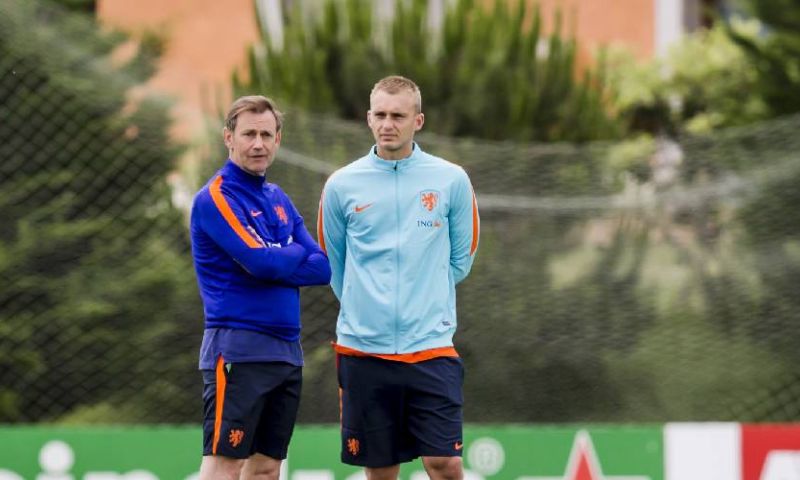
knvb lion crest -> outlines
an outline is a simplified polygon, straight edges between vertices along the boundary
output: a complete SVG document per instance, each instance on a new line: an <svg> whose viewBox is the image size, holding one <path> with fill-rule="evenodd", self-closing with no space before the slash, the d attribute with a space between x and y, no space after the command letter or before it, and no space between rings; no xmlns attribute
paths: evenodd
<svg viewBox="0 0 800 480"><path fill-rule="evenodd" d="M352 438L352 437L347 439L346 444L347 451L353 456L357 456L360 450L360 446L359 442L356 438Z"/></svg>
<svg viewBox="0 0 800 480"><path fill-rule="evenodd" d="M229 438L228 438L230 445L234 448L238 447L241 443L244 437L244 431L241 429L231 429L229 434Z"/></svg>
<svg viewBox="0 0 800 480"><path fill-rule="evenodd" d="M439 193L435 191L424 191L420 193L420 199L422 207L429 212L433 211L436 207L439 201Z"/></svg>
<svg viewBox="0 0 800 480"><path fill-rule="evenodd" d="M274 206L274 210L278 217L280 221L284 224L288 224L288 217L286 212L283 206Z"/></svg>

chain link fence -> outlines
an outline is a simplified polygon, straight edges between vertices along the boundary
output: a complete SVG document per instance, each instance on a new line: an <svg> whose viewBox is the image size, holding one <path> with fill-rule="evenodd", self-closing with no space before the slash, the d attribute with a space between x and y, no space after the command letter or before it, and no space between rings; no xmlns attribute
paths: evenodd
<svg viewBox="0 0 800 480"><path fill-rule="evenodd" d="M421 147L465 167L475 185L483 224L480 248L470 277L458 289L459 330L454 341L466 365L466 419L470 422L642 422L694 420L789 421L800 419L800 375L796 370L800 332L800 213L800 136L800 117L794 116L701 137L577 145L529 145L418 135ZM80 47L89 29L25 1L0 0L0 299L0 421L80 423L197 423L201 417L201 378L196 369L203 312L191 263L185 216L192 194L225 160L220 138L209 137L210 154L193 175L175 175L178 150L167 141L166 105L145 101L131 106L125 95L133 79L101 65L110 48ZM314 233L319 195L329 172L366 153L372 141L367 127L283 107L287 112L282 150L267 177L287 190ZM338 422L338 406L332 346L338 305L328 287L303 289L303 340L306 362L301 422Z"/></svg>
<svg viewBox="0 0 800 480"><path fill-rule="evenodd" d="M536 422L706 420L789 421L800 417L800 384L792 367L796 354L793 344L800 333L796 322L800 309L791 285L800 275L797 213L791 205L799 199L793 184L800 175L800 159L794 145L800 117L791 117L702 137L578 145L525 145L419 135L422 148L464 166L472 178L481 211L481 246L471 275L458 289L459 330L455 342L466 363L466 417L473 421L531 421ZM297 113L288 116L282 151L269 176L289 192L309 219L314 219L318 196L330 171L367 152L372 139L366 126ZM329 342L333 336L336 302L324 288L306 292L305 339L309 363L306 371L307 391L331 392L336 388ZM310 400L304 408L316 418L335 419L335 405Z"/></svg>

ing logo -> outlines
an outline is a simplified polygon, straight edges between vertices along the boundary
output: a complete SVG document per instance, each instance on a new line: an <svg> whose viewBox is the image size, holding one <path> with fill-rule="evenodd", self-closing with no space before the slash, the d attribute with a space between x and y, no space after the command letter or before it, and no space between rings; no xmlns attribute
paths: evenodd
<svg viewBox="0 0 800 480"><path fill-rule="evenodd" d="M442 226L442 225L441 221L437 219L438 220L417 220L417 225L418 227L429 228L438 228Z"/></svg>
<svg viewBox="0 0 800 480"><path fill-rule="evenodd" d="M357 456L360 450L360 445L359 441L355 438L347 438L346 445L347 451L353 456Z"/></svg>
<svg viewBox="0 0 800 480"><path fill-rule="evenodd" d="M234 448L238 447L241 443L244 437L244 431L241 429L231 429L229 435L228 440L231 446Z"/></svg>
<svg viewBox="0 0 800 480"><path fill-rule="evenodd" d="M278 217L280 221L284 224L288 224L288 217L284 208L280 205L274 207L274 210Z"/></svg>
<svg viewBox="0 0 800 480"><path fill-rule="evenodd" d="M439 193L435 191L424 191L420 193L420 200L422 207L426 210L430 212L434 210L438 203L439 199Z"/></svg>

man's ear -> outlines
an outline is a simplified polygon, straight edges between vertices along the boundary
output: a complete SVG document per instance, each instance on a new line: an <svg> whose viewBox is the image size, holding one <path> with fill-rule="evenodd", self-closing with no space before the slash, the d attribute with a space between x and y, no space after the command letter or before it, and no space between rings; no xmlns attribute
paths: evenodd
<svg viewBox="0 0 800 480"><path fill-rule="evenodd" d="M229 150L232 146L232 138L233 134L227 127L223 127L223 140L225 145Z"/></svg>
<svg viewBox="0 0 800 480"><path fill-rule="evenodd" d="M420 131L424 124L424 113L420 113L416 115L415 120L415 131Z"/></svg>
<svg viewBox="0 0 800 480"><path fill-rule="evenodd" d="M372 123L371 110L368 110L367 113L366 117L367 123L370 128L372 128Z"/></svg>
<svg viewBox="0 0 800 480"><path fill-rule="evenodd" d="M276 132L275 143L276 146L279 146L281 141L282 135L282 131L280 130L279 130Z"/></svg>

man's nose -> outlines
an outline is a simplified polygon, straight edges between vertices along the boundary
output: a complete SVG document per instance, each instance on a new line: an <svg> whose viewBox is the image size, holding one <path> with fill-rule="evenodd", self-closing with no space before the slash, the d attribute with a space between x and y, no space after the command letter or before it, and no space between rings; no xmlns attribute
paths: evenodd
<svg viewBox="0 0 800 480"><path fill-rule="evenodd" d="M258 136L257 136L253 145L253 148L259 149L264 148L264 143L265 143L262 137Z"/></svg>

